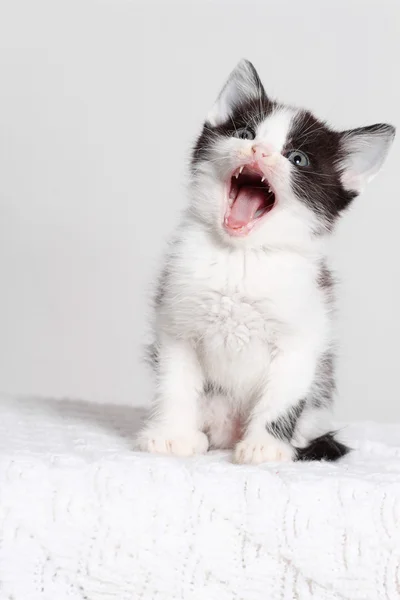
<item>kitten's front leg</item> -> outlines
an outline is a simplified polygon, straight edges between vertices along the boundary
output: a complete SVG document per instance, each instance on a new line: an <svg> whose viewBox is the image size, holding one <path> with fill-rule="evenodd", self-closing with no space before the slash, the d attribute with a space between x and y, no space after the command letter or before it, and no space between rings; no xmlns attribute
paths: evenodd
<svg viewBox="0 0 400 600"><path fill-rule="evenodd" d="M143 451L184 456L188 456L198 453L205 453L208 448L208 438L200 429L201 425L200 404L199 399L203 390L203 374L195 350L189 342L162 335L159 348L157 371L157 387L152 416L144 428L139 434L137 441L138 448Z"/></svg>
<svg viewBox="0 0 400 600"><path fill-rule="evenodd" d="M252 410L244 437L236 446L234 452L234 462L239 463L250 463L257 464L269 461L289 461L295 459L295 451L290 442L292 438L297 421L305 405L305 400L313 382L317 357L316 346L310 339L286 340L280 344L280 348L271 363L269 373L260 395Z"/></svg>

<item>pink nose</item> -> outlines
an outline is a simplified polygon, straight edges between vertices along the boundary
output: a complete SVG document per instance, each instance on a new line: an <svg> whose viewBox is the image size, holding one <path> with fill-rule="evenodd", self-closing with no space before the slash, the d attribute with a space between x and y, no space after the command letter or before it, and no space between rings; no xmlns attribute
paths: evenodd
<svg viewBox="0 0 400 600"><path fill-rule="evenodd" d="M261 159L265 158L271 154L272 154L273 150L269 148L265 145L261 146L255 144L252 147L253 154L255 155L255 158Z"/></svg>

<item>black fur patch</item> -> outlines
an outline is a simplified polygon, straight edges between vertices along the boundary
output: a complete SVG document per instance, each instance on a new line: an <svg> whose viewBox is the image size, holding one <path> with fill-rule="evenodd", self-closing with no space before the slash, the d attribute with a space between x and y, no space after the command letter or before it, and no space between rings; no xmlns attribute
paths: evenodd
<svg viewBox="0 0 400 600"><path fill-rule="evenodd" d="M266 431L277 438L289 441L292 439L297 422L304 409L306 403L305 400L301 400L298 404L294 406L283 416L279 417L276 421L266 424Z"/></svg>
<svg viewBox="0 0 400 600"><path fill-rule="evenodd" d="M193 151L191 164L193 168L200 161L206 161L209 157L209 152L218 137L229 137L233 135L236 129L244 127L251 127L255 129L273 110L278 105L268 98L263 89L261 89L259 98L246 100L235 106L229 119L225 122L217 126L212 126L206 122L201 133L196 142Z"/></svg>
<svg viewBox="0 0 400 600"><path fill-rule="evenodd" d="M334 433L331 432L315 439L305 448L296 448L297 456L297 460L302 461L318 461L322 460L329 461L335 461L341 458L350 452L351 449L334 438Z"/></svg>
<svg viewBox="0 0 400 600"><path fill-rule="evenodd" d="M310 162L309 166L293 169L293 188L297 197L311 208L323 221L326 228L330 229L333 223L339 215L350 203L357 193L345 190L341 184L340 175L340 162L344 157L341 142L341 134L332 130L323 122L317 119L309 111L301 111L296 116L293 123L285 151L294 150L300 150L308 156Z"/></svg>

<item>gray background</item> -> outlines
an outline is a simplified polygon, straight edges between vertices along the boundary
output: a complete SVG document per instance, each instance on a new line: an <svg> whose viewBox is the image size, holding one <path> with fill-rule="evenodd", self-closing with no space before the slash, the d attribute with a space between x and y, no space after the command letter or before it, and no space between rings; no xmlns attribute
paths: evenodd
<svg viewBox="0 0 400 600"><path fill-rule="evenodd" d="M166 238L176 222L184 201L185 168L189 146L226 76L242 56L255 63L269 93L285 101L307 106L342 129L386 120L400 126L399 68L399 3L384 1L278 1L230 0L165 2L2 0L0 6L0 390L12 393L78 397L105 402L143 404L149 402L149 378L139 359L145 327L146 295ZM341 223L333 242L332 257L341 277L337 331L340 342L338 417L342 419L400 420L397 384L399 376L400 292L397 259L400 244L398 183L399 143L395 144L385 168Z"/></svg>

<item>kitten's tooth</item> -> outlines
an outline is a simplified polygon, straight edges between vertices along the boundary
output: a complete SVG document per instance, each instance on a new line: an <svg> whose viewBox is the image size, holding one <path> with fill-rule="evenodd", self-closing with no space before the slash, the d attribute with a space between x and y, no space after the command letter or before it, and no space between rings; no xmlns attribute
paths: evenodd
<svg viewBox="0 0 400 600"><path fill-rule="evenodd" d="M236 179L238 179L239 175L239 171L238 170L235 174Z"/></svg>
<svg viewBox="0 0 400 600"><path fill-rule="evenodd" d="M240 166L239 173L241 174L243 170L244 166L242 166L241 168Z"/></svg>
<svg viewBox="0 0 400 600"><path fill-rule="evenodd" d="M262 177L261 182L264 182L265 178L266 177Z"/></svg>
<svg viewBox="0 0 400 600"><path fill-rule="evenodd" d="M271 193L272 193L272 191L270 187L268 187L268 192Z"/></svg>

